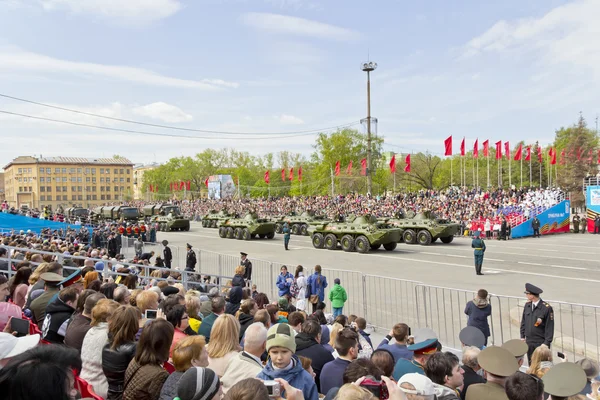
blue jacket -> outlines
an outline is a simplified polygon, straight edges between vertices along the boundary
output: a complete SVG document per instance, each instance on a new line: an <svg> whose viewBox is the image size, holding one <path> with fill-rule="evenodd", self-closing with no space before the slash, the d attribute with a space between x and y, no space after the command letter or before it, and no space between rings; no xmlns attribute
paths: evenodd
<svg viewBox="0 0 600 400"><path fill-rule="evenodd" d="M292 368L288 370L276 370L273 368L271 360L269 360L264 368L257 376L258 379L267 380L273 380L276 378L280 378L284 379L293 387L302 391L306 400L318 400L319 398L317 387L313 378L308 372L304 370L300 361L296 355L292 355L292 360L294 364Z"/></svg>
<svg viewBox="0 0 600 400"><path fill-rule="evenodd" d="M314 273L308 277L307 284L307 299L311 295L319 294L319 300L323 303L325 296L325 289L328 285L326 277L318 273Z"/></svg>
<svg viewBox="0 0 600 400"><path fill-rule="evenodd" d="M322 393L328 393L332 388L339 387L343 386L343 378L344 372L350 363L351 362L340 358L338 358L324 365L321 371L320 378L320 387Z"/></svg>
<svg viewBox="0 0 600 400"><path fill-rule="evenodd" d="M413 360L413 351L408 350L406 345L401 345L396 343L390 344L385 338L379 345L377 349L384 349L388 351L392 354L394 358L394 362L397 363L399 359Z"/></svg>
<svg viewBox="0 0 600 400"><path fill-rule="evenodd" d="M294 276L289 272L285 275L286 276L279 274L277 278L276 285L279 289L278 293L279 297L281 297L287 294L290 294L290 288L294 280ZM292 280L289 282L285 281L289 278Z"/></svg>
<svg viewBox="0 0 600 400"><path fill-rule="evenodd" d="M486 337L490 337L490 330L488 321L487 317L491 315L492 311L491 304L487 304L486 306L481 308L476 305L473 301L467 303L464 313L468 316L467 326L473 326L481 330Z"/></svg>

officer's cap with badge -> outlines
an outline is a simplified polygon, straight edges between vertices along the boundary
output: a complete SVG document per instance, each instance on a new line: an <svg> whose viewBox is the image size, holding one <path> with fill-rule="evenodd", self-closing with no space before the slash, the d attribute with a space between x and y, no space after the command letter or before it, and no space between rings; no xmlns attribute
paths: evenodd
<svg viewBox="0 0 600 400"><path fill-rule="evenodd" d="M63 276L55 273L49 272L47 272L40 275L40 278L44 281L46 285L56 287L60 286L60 285L63 280Z"/></svg>
<svg viewBox="0 0 600 400"><path fill-rule="evenodd" d="M82 271L78 269L61 281L60 284L61 285L65 288L78 283L83 283L82 272Z"/></svg>
<svg viewBox="0 0 600 400"><path fill-rule="evenodd" d="M576 364L568 362L564 362L553 366L542 378L545 392L553 396L562 397L566 397L573 396L580 393L587 383L587 377L582 367Z"/></svg>
<svg viewBox="0 0 600 400"><path fill-rule="evenodd" d="M476 347L480 349L484 347L485 343L485 336L481 330L473 326L467 326L461 330L460 335L459 333L459 338L461 342L464 346L472 346Z"/></svg>
<svg viewBox="0 0 600 400"><path fill-rule="evenodd" d="M415 330L414 336L415 343L407 347L408 350L412 351L416 354L420 354L429 355L433 354L437 352L438 344L437 334L433 330L426 328Z"/></svg>
<svg viewBox="0 0 600 400"><path fill-rule="evenodd" d="M536 296L539 296L543 291L542 289L536 286L529 283L526 283L525 288L525 294L532 294Z"/></svg>
<svg viewBox="0 0 600 400"><path fill-rule="evenodd" d="M240 255L243 256L247 256L248 254L244 252L240 252Z"/></svg>
<svg viewBox="0 0 600 400"><path fill-rule="evenodd" d="M526 354L528 350L528 346L525 341L518 339L513 339L504 343L501 347L507 350L513 354L513 356L517 358L522 357Z"/></svg>
<svg viewBox="0 0 600 400"><path fill-rule="evenodd" d="M504 348L495 346L490 346L480 352L477 358L479 365L487 372L496 376L503 377L508 377L515 373L520 368L513 354L508 350Z"/></svg>

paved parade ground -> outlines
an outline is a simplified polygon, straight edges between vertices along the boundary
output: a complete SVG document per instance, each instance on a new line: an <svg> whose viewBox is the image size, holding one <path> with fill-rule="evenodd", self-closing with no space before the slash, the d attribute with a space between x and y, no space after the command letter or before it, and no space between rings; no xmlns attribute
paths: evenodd
<svg viewBox="0 0 600 400"><path fill-rule="evenodd" d="M184 252L186 243L192 244L195 248L238 256L240 251L248 252L250 259L260 259L290 265L292 273L296 264L311 268L318 263L325 268L350 270L387 277L420 281L427 284L475 291L480 288L485 288L491 293L522 297L525 283L530 281L544 290L543 298L596 305L600 305L600 298L595 296L600 280L600 236L589 234L566 234L506 241L488 240L483 267L484 276L476 276L473 264L473 252L470 239L459 237L450 244L437 242L429 246L399 244L395 250L390 252L380 249L366 254L350 253L313 248L309 237L291 235L290 251L284 251L282 235L276 235L273 240L261 240L243 241L219 238L217 229L202 228L199 223L193 223L190 232L159 232L159 241L167 238L172 246L179 246Z"/></svg>

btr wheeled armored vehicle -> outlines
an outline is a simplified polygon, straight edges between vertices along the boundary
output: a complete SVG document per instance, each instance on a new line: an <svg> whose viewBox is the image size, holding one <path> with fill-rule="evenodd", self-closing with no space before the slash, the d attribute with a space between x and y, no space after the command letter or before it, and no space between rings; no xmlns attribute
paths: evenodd
<svg viewBox="0 0 600 400"><path fill-rule="evenodd" d="M402 240L407 244L415 244L428 245L434 242L438 239L443 243L447 244L452 242L455 234L459 231L460 227L458 223L453 223L444 219L438 218L430 211L422 211L416 214L412 211L405 213L400 213L394 218L385 219L384 222L392 226L400 228L403 230Z"/></svg>
<svg viewBox="0 0 600 400"><path fill-rule="evenodd" d="M234 238L240 240L249 240L257 237L262 238L273 239L275 235L275 223L266 219L258 218L257 214L253 213L249 213L243 218L232 218L220 223L219 228L219 236L222 238Z"/></svg>
<svg viewBox="0 0 600 400"><path fill-rule="evenodd" d="M228 219L236 217L232 214L231 214L224 210L219 211L211 210L209 213L202 217L201 221L202 227L211 228L218 228L221 222L223 222Z"/></svg>
<svg viewBox="0 0 600 400"><path fill-rule="evenodd" d="M277 233L282 233L284 224L287 223L290 229L290 234L307 236L309 227L323 224L329 222L325 216L316 215L312 212L306 211L299 215L290 215L279 218L276 222L275 229Z"/></svg>
<svg viewBox="0 0 600 400"><path fill-rule="evenodd" d="M171 204L163 204L161 205L147 205L142 210L144 219L148 222L158 223L158 229L161 231L174 231L176 230L189 231L190 227L190 221L181 215L180 209L178 206Z"/></svg>

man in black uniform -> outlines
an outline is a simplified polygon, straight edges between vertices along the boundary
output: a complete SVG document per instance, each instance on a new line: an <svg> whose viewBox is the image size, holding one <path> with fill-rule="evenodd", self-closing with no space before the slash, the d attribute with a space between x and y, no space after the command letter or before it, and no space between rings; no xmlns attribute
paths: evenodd
<svg viewBox="0 0 600 400"><path fill-rule="evenodd" d="M540 237L540 231L539 233L540 226L540 222L536 215L532 220L533 236L536 237Z"/></svg>
<svg viewBox="0 0 600 400"><path fill-rule="evenodd" d="M196 257L196 255L193 249L192 250L192 245L188 243L187 245L186 266L185 270L190 272L194 272L195 270L195 266L197 262Z"/></svg>
<svg viewBox="0 0 600 400"><path fill-rule="evenodd" d="M113 234L111 233L108 238L107 249L108 247L108 254L110 258L115 258L118 253L118 248L117 241Z"/></svg>
<svg viewBox="0 0 600 400"><path fill-rule="evenodd" d="M527 297L528 301L524 306L523 315L520 328L520 332L521 340L524 340L528 346L528 359L530 364L533 351L542 344L544 344L550 347L553 339L554 331L554 316L552 307L547 303L542 300L539 296L543 291L539 288L526 282L526 289L525 293Z"/></svg>
<svg viewBox="0 0 600 400"><path fill-rule="evenodd" d="M250 284L252 273L252 264L248 258L247 257L247 253L243 252L240 252L241 256L241 258L240 265L245 267L245 269L243 277L247 286L251 285Z"/></svg>
<svg viewBox="0 0 600 400"><path fill-rule="evenodd" d="M580 227L580 217L576 214L573 218L573 233L579 233Z"/></svg>
<svg viewBox="0 0 600 400"><path fill-rule="evenodd" d="M172 256L172 252L170 248L169 246L168 248L168 241L163 239L162 243L164 247L163 252L163 256L165 267L170 269L171 268Z"/></svg>

